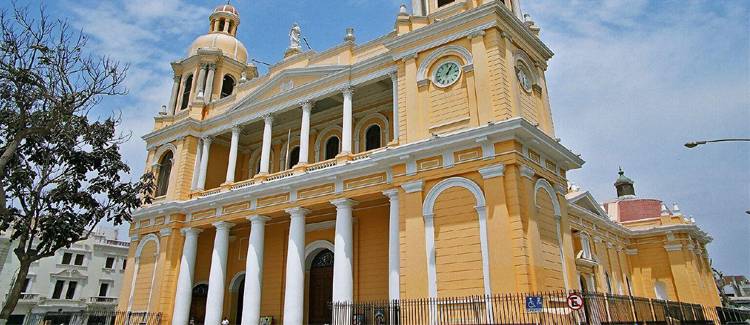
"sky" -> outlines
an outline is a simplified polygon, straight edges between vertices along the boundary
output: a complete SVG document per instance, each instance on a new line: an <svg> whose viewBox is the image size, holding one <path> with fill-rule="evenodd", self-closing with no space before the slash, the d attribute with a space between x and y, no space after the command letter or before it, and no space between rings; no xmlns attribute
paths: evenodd
<svg viewBox="0 0 750 325"><path fill-rule="evenodd" d="M750 215L744 212L750 209L750 143L718 143L687 150L682 144L695 140L729 138L750 138L750 0L675 0L522 0L522 9L542 28L541 39L555 52L546 74L557 138L587 161L584 167L568 174L570 180L602 202L615 197L613 184L620 166L635 183L637 195L678 203L684 214L691 217L715 239L708 247L714 266L726 273L750 275ZM173 77L169 63L184 57L192 41L208 30L208 14L221 0L73 0L17 0L18 4L37 8L42 2L53 17L64 19L90 36L89 50L130 64L127 82L128 96L105 99L94 113L103 116L122 114L122 131L133 135L121 150L136 175L144 169L146 151L141 136L150 131L160 106L168 102ZM359 44L392 31L400 0L231 0L242 16L237 35L254 59L271 64L280 60L287 46L289 28L295 21L301 25L303 35L313 49L322 51L342 42L347 27L354 27ZM0 7L6 9L10 1L4 1Z"/></svg>

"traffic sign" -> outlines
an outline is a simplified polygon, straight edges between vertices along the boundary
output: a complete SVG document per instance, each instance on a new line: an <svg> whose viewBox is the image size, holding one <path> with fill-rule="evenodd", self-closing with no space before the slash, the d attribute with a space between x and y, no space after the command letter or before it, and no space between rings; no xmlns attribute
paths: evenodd
<svg viewBox="0 0 750 325"><path fill-rule="evenodd" d="M570 309L575 311L579 310L583 307L584 303L583 302L583 298L580 294L576 293L572 293L568 295L567 300L567 304Z"/></svg>
<svg viewBox="0 0 750 325"><path fill-rule="evenodd" d="M542 296L527 296L526 299L526 311L529 313L538 313L542 311L543 307L543 300Z"/></svg>

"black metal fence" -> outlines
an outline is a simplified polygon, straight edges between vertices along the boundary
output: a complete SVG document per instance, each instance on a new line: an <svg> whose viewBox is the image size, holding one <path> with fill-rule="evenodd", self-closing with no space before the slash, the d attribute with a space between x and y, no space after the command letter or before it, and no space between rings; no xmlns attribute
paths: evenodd
<svg viewBox="0 0 750 325"><path fill-rule="evenodd" d="M34 313L26 316L23 322L24 325L58 325L62 324L71 325L161 325L162 313L112 311L88 311L86 312Z"/></svg>
<svg viewBox="0 0 750 325"><path fill-rule="evenodd" d="M334 303L332 307L334 325L363 325L367 324L380 325L441 324L595 324L662 324L666 325L689 324L723 324L740 323L750 321L750 311L733 309L708 307L695 304L637 297L595 293L572 293L584 298L579 306L573 296L569 304L570 293L562 291L531 294L510 294L487 296L476 296L457 298L436 298L357 303Z"/></svg>

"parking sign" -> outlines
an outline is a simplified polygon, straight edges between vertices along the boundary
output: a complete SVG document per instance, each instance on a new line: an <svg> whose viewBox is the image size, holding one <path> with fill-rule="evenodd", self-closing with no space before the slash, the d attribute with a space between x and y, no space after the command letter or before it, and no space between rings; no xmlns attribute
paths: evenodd
<svg viewBox="0 0 750 325"><path fill-rule="evenodd" d="M542 311L543 305L543 298L540 296L527 296L526 299L526 311L529 313L538 313Z"/></svg>

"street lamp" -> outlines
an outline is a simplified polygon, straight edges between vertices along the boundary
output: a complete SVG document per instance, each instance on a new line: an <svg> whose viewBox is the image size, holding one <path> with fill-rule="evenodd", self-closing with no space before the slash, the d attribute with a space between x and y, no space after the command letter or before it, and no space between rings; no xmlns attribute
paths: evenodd
<svg viewBox="0 0 750 325"><path fill-rule="evenodd" d="M707 143L724 142L750 142L750 139L734 138L736 139L725 139L711 140L697 141L685 143L684 146L688 148L694 148L700 145L707 144Z"/></svg>

